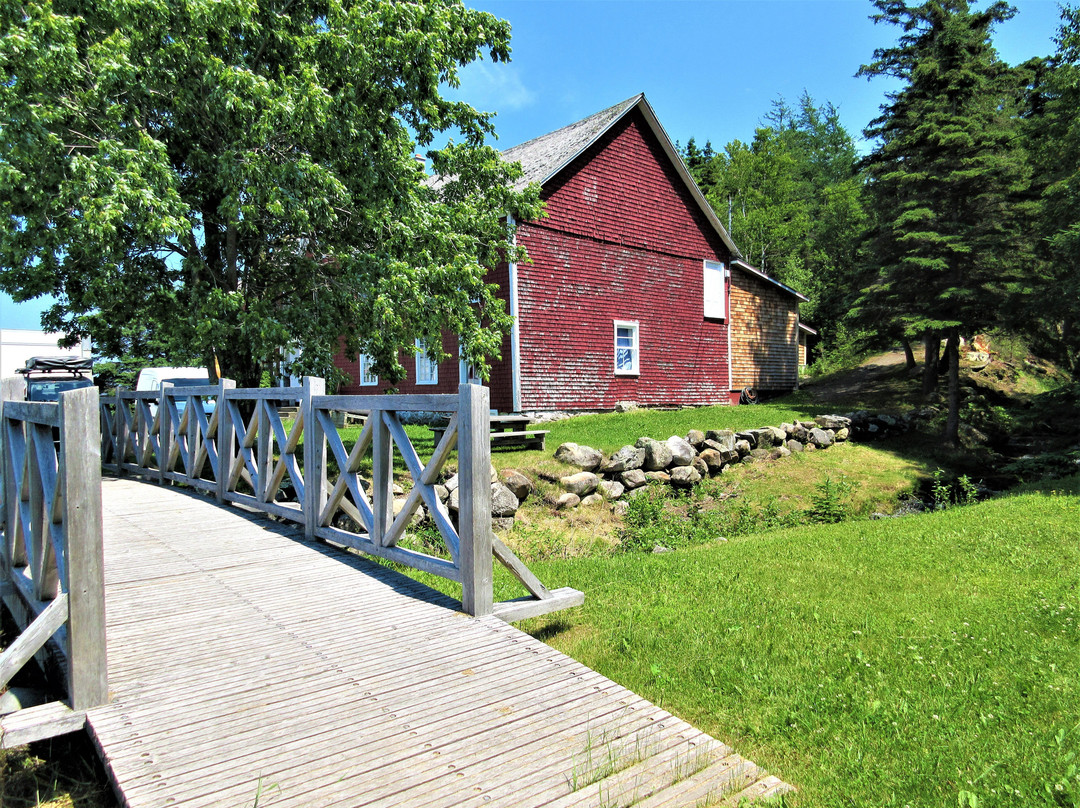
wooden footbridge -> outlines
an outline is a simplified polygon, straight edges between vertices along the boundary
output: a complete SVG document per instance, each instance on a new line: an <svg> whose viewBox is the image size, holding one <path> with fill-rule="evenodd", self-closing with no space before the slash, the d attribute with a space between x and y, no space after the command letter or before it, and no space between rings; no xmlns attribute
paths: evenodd
<svg viewBox="0 0 1080 808"><path fill-rule="evenodd" d="M101 399L93 389L65 393L59 404L26 404L8 383L0 413L4 602L24 630L0 657L0 687L33 656L62 683L66 699L4 717L0 742L8 746L85 727L92 735L122 804L132 806L624 806L730 805L791 789L720 742L508 624L510 620L582 602L580 592L547 589L490 531L486 390L471 385L455 397L322 397L318 380L306 380L303 390L244 391L223 385ZM427 465L420 462L397 418L401 409L449 411L451 424ZM445 552L430 556L399 546L413 510L426 503L445 542ZM462 498L456 525L431 488L455 445ZM504 563L530 593L519 601L492 604L492 561ZM333 410L370 412L359 441L347 452L331 425ZM402 565L434 572L461 583L461 601L442 595L397 571ZM393 516L391 464L396 450L414 484L399 516ZM300 412L289 430L275 415L274 401L297 400ZM278 502L284 481L291 482L297 502ZM362 557L354 551L395 561L397 570ZM334 525L343 510L357 533ZM118 476L101 478L99 460Z"/></svg>

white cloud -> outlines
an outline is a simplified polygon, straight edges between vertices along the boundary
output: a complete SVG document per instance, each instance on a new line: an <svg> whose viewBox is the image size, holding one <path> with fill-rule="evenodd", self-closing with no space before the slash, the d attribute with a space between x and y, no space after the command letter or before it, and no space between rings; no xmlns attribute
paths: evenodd
<svg viewBox="0 0 1080 808"><path fill-rule="evenodd" d="M526 87L514 66L504 63L495 64L485 61L476 61L461 69L459 76L461 87L446 93L457 99L466 101L476 108L486 111L515 110L531 106L536 100L536 94Z"/></svg>

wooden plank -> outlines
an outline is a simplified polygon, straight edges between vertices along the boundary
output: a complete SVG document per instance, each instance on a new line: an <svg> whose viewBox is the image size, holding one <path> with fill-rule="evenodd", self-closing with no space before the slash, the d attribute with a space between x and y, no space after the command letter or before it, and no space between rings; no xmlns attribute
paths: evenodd
<svg viewBox="0 0 1080 808"><path fill-rule="evenodd" d="M535 597L541 599L551 598L550 592L528 567L497 537L493 536L491 540L494 557L498 559L526 588Z"/></svg>
<svg viewBox="0 0 1080 808"><path fill-rule="evenodd" d="M59 415L57 403L51 402L36 402L8 400L5 405L5 417L44 426L55 427L59 426Z"/></svg>
<svg viewBox="0 0 1080 808"><path fill-rule="evenodd" d="M491 614L493 606L493 568L491 520L490 454L489 431L489 390L485 387L474 385L460 385L459 391L460 400L458 430L459 509L458 515L463 611L474 616Z"/></svg>
<svg viewBox="0 0 1080 808"><path fill-rule="evenodd" d="M16 673L33 657L68 619L68 595L60 592L49 604L41 614L36 617L0 655L0 690L4 689Z"/></svg>
<svg viewBox="0 0 1080 808"><path fill-rule="evenodd" d="M313 399L325 393L325 380L315 377L304 377L300 416L303 420L304 440L303 452L304 470L304 496L302 502L304 532L307 539L314 540L316 530L320 525L320 516L327 496L326 471L327 462L326 441L322 424L316 416Z"/></svg>
<svg viewBox="0 0 1080 808"><path fill-rule="evenodd" d="M459 396L452 394L395 394L393 395L351 395L319 396L314 399L313 403L316 409L359 412L379 410L409 411L454 412L459 409Z"/></svg>
<svg viewBox="0 0 1080 808"><path fill-rule="evenodd" d="M493 611L494 615L507 622L514 622L528 618L582 605L584 601L584 594L577 590L567 587L550 591L550 597L545 599L527 597L498 603L494 605Z"/></svg>
<svg viewBox="0 0 1080 808"><path fill-rule="evenodd" d="M321 539L371 555L399 563L455 581L460 582L461 571L451 562L414 551L396 547L383 547L362 536L330 527L321 527L316 530L316 536Z"/></svg>
<svg viewBox="0 0 1080 808"><path fill-rule="evenodd" d="M104 568L100 462L100 441L98 433L98 390L91 387L62 393L60 397L61 429L61 472L63 476L65 553L67 559L65 588L70 599L68 629L68 674L70 703L73 709L82 710L108 701L106 644Z"/></svg>
<svg viewBox="0 0 1080 808"><path fill-rule="evenodd" d="M82 730L86 722L86 711L75 711L61 702L51 702L46 704L23 709L11 714L0 718L0 748L12 748Z"/></svg>

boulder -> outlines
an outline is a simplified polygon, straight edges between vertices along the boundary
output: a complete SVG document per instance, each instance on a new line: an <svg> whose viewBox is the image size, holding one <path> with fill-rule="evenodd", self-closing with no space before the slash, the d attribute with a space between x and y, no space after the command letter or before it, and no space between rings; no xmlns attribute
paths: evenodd
<svg viewBox="0 0 1080 808"><path fill-rule="evenodd" d="M656 471L665 469L672 463L672 454L670 449L665 443L644 437L637 441L636 446L644 450L645 456L642 467L647 471Z"/></svg>
<svg viewBox="0 0 1080 808"><path fill-rule="evenodd" d="M791 451L785 446L780 446L769 450L768 459L773 460L777 460L791 455Z"/></svg>
<svg viewBox="0 0 1080 808"><path fill-rule="evenodd" d="M740 457L744 457L749 454L753 447L748 441L740 439L735 442L734 449Z"/></svg>
<svg viewBox="0 0 1080 808"><path fill-rule="evenodd" d="M444 485L449 492L456 490L459 484L459 477L456 473L449 477L446 481Z"/></svg>
<svg viewBox="0 0 1080 808"><path fill-rule="evenodd" d="M768 458L770 454L770 450L765 448L757 448L750 451L749 456L754 458L758 460L763 460Z"/></svg>
<svg viewBox="0 0 1080 808"><path fill-rule="evenodd" d="M730 430L708 430L706 433L706 440L715 442L717 445L713 447L721 451L725 450L734 451L736 439L734 432Z"/></svg>
<svg viewBox="0 0 1080 808"><path fill-rule="evenodd" d="M510 530L513 526L515 521L514 517L511 516L507 517L492 517L492 529L498 532L505 532Z"/></svg>
<svg viewBox="0 0 1080 808"><path fill-rule="evenodd" d="M760 457L754 455L752 452L756 450L751 450L753 451L742 457L740 462L743 464L752 464L757 463L761 461Z"/></svg>
<svg viewBox="0 0 1080 808"><path fill-rule="evenodd" d="M582 500L575 494L567 492L560 495L556 503L556 510L563 510L577 507Z"/></svg>
<svg viewBox="0 0 1080 808"><path fill-rule="evenodd" d="M810 431L809 442L819 448L825 448L833 444L833 438L824 430L819 428L815 428Z"/></svg>
<svg viewBox="0 0 1080 808"><path fill-rule="evenodd" d="M806 452L810 452L815 451L819 448L812 443L805 443L803 451Z"/></svg>
<svg viewBox="0 0 1080 808"><path fill-rule="evenodd" d="M534 487L530 479L520 472L513 469L505 469L500 473L501 483L510 490L519 501L524 501L534 489Z"/></svg>
<svg viewBox="0 0 1080 808"><path fill-rule="evenodd" d="M500 517L510 517L514 515L518 509L519 505L519 501L516 495L505 485L501 483L497 483L491 486L491 511L493 516Z"/></svg>
<svg viewBox="0 0 1080 808"><path fill-rule="evenodd" d="M597 490L602 495L604 499L611 500L619 499L623 494L625 489L622 483L614 480L605 480L600 482Z"/></svg>
<svg viewBox="0 0 1080 808"><path fill-rule="evenodd" d="M671 481L671 476L669 473L662 471L649 471L645 473L645 477L650 481L666 483Z"/></svg>
<svg viewBox="0 0 1080 808"><path fill-rule="evenodd" d="M555 453L555 459L586 471L592 471L598 468L604 459L603 455L597 450L587 446L581 446L571 441L560 445Z"/></svg>
<svg viewBox="0 0 1080 808"><path fill-rule="evenodd" d="M602 504L604 502L604 498L598 493L593 493L581 498L581 506L590 506Z"/></svg>
<svg viewBox="0 0 1080 808"><path fill-rule="evenodd" d="M736 433L736 445L740 441L744 441L748 443L751 449L757 448L757 437L756 430L746 430Z"/></svg>
<svg viewBox="0 0 1080 808"><path fill-rule="evenodd" d="M795 430L795 425L788 423L783 423L780 428L784 431L786 437L791 437Z"/></svg>
<svg viewBox="0 0 1080 808"><path fill-rule="evenodd" d="M619 478L626 490L638 488L646 484L647 480L645 472L640 469L632 469L622 473Z"/></svg>
<svg viewBox="0 0 1080 808"><path fill-rule="evenodd" d="M804 444L797 440L793 439L787 441L785 445L791 453L796 453L804 451Z"/></svg>
<svg viewBox="0 0 1080 808"><path fill-rule="evenodd" d="M406 492L401 485L394 483L392 486L392 492L393 496L399 497L404 496Z"/></svg>
<svg viewBox="0 0 1080 808"><path fill-rule="evenodd" d="M596 490L600 480L598 476L588 471L583 471L578 473L561 478L560 482L565 491L578 495L580 497L591 493Z"/></svg>
<svg viewBox="0 0 1080 808"><path fill-rule="evenodd" d="M640 407L636 402L630 401L617 401L614 406L614 411L617 413L623 413L637 411Z"/></svg>
<svg viewBox="0 0 1080 808"><path fill-rule="evenodd" d="M800 424L795 424L791 437L796 440L804 444L808 442L809 438L809 430Z"/></svg>
<svg viewBox="0 0 1080 808"><path fill-rule="evenodd" d="M629 509L629 503L624 500L620 500L613 503L611 507L611 511L614 516L621 518L626 514Z"/></svg>
<svg viewBox="0 0 1080 808"><path fill-rule="evenodd" d="M695 449L699 449L706 439L705 433L700 430L692 429L687 432L686 441L692 445Z"/></svg>
<svg viewBox="0 0 1080 808"><path fill-rule="evenodd" d="M669 464L670 467L675 467L690 466L696 454L692 445L682 438L678 436L670 436L665 443L673 456Z"/></svg>
<svg viewBox="0 0 1080 808"><path fill-rule="evenodd" d="M775 443L772 431L768 426L760 429L750 430L754 437L752 443L755 449L764 449L772 447Z"/></svg>
<svg viewBox="0 0 1080 808"><path fill-rule="evenodd" d="M451 512L456 512L459 510L460 496L460 491L458 487L454 487L450 492L447 503L448 507Z"/></svg>
<svg viewBox="0 0 1080 808"><path fill-rule="evenodd" d="M850 435L850 428L842 428L838 430L837 429L834 440L838 442L842 442L848 440Z"/></svg>
<svg viewBox="0 0 1080 808"><path fill-rule="evenodd" d="M435 484L434 489L435 493L441 502L446 503L450 495L449 489L444 484Z"/></svg>
<svg viewBox="0 0 1080 808"><path fill-rule="evenodd" d="M780 446L787 440L787 433L783 428L770 426L766 428L771 434L773 446Z"/></svg>
<svg viewBox="0 0 1080 808"><path fill-rule="evenodd" d="M837 415L819 415L814 418L815 424L823 430L838 430L844 428L850 427L852 419Z"/></svg>
<svg viewBox="0 0 1080 808"><path fill-rule="evenodd" d="M705 465L709 474L714 475L720 472L724 464L723 455L717 450L710 448L706 448L700 454L698 459L702 461Z"/></svg>
<svg viewBox="0 0 1080 808"><path fill-rule="evenodd" d="M689 487L701 481L701 474L691 466L687 465L685 466L677 466L672 469L670 477L671 486L685 487Z"/></svg>
<svg viewBox="0 0 1080 808"><path fill-rule="evenodd" d="M640 468L646 460L646 449L625 445L617 451L600 466L600 472L607 474L616 474L626 471Z"/></svg>
<svg viewBox="0 0 1080 808"><path fill-rule="evenodd" d="M702 477L709 475L709 468L706 462L699 456L694 458L690 466L699 472Z"/></svg>
<svg viewBox="0 0 1080 808"><path fill-rule="evenodd" d="M422 505L418 505L412 517L409 521L409 524L414 525L418 524L424 520L426 513ZM394 518L396 518L402 510L407 499L403 497L394 499L392 505Z"/></svg>

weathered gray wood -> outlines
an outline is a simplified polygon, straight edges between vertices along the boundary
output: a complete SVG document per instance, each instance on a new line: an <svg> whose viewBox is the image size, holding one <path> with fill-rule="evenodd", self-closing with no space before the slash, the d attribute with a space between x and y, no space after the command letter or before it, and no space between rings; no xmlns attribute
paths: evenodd
<svg viewBox="0 0 1080 808"><path fill-rule="evenodd" d="M276 388L235 388L227 396L233 400L251 400L287 401L300 402L302 398L302 388L290 387L280 387Z"/></svg>
<svg viewBox="0 0 1080 808"><path fill-rule="evenodd" d="M379 409L388 409L396 411L413 411L456 412L459 407L459 397L452 394L397 394L368 396L350 395L324 396L317 397L314 401L315 408L343 411L361 412Z"/></svg>
<svg viewBox="0 0 1080 808"><path fill-rule="evenodd" d="M70 704L74 710L81 710L105 703L108 699L107 661L106 652L104 570L101 489L100 438L98 432L98 390L90 387L62 393L60 397L61 431L61 469L64 500L64 528L66 544L66 577L65 586L69 599L68 642L68 673Z"/></svg>
<svg viewBox="0 0 1080 808"><path fill-rule="evenodd" d="M460 562L462 578L462 604L464 612L476 616L491 614L493 606L493 568L491 518L489 392L486 387L475 385L460 385L459 391L460 402L458 428L459 515Z"/></svg>
<svg viewBox="0 0 1080 808"><path fill-rule="evenodd" d="M276 413L271 414L269 404L266 399L260 399L257 404L257 441L255 457L255 464L256 470L253 474L256 484L255 497L261 502L268 502L273 500L273 493L270 489L270 472L272 461L270 452L272 431L270 425L270 420Z"/></svg>
<svg viewBox="0 0 1080 808"><path fill-rule="evenodd" d="M158 391L159 444L160 452L158 458L158 484L166 484L165 472L169 468L173 450L174 440L173 430L175 429L173 417L176 407L175 400L169 394L174 385L168 381L162 381ZM184 462L186 472L188 464Z"/></svg>
<svg viewBox="0 0 1080 808"><path fill-rule="evenodd" d="M86 722L86 711L75 711L61 702L51 702L46 704L20 710L10 715L0 718L0 749L12 748L82 730Z"/></svg>
<svg viewBox="0 0 1080 808"><path fill-rule="evenodd" d="M373 517L370 535L373 543L381 547L386 545L386 538L393 521L393 445L388 420L394 418L393 414L382 410L372 409L370 420L372 424L372 453L373 463L371 496Z"/></svg>
<svg viewBox="0 0 1080 808"><path fill-rule="evenodd" d="M321 420L316 416L314 400L325 392L325 380L317 377L304 377L300 405L302 414L304 435L303 457L304 491L303 504L305 537L309 540L314 540L319 523L319 519L326 499L326 438ZM342 473L346 473L344 467L339 467Z"/></svg>
<svg viewBox="0 0 1080 808"><path fill-rule="evenodd" d="M4 528L5 532L4 550L0 550L0 577L3 577L12 560L10 556L10 547L14 540L14 524L17 512L15 502L17 495L14 480L14 473L5 436L5 409L10 401L20 400L24 397L25 383L21 377L7 377L0 380L0 528Z"/></svg>
<svg viewBox="0 0 1080 808"><path fill-rule="evenodd" d="M216 446L218 461L216 472L216 478L217 484L215 494L217 500L220 504L224 504L225 494L229 488L229 482L235 457L234 451L234 436L231 418L231 412L226 400L228 396L235 388L236 384L234 380L222 378L219 383L216 413L218 420L216 435Z"/></svg>
<svg viewBox="0 0 1080 808"><path fill-rule="evenodd" d="M549 591L549 598L541 599L526 597L494 604L493 611L494 615L509 623L573 607L582 605L584 601L584 594L577 590L567 587Z"/></svg>
<svg viewBox="0 0 1080 808"><path fill-rule="evenodd" d="M6 417L44 426L55 427L59 426L59 416L57 404L48 402L33 402L8 400L5 406Z"/></svg>
<svg viewBox="0 0 1080 808"><path fill-rule="evenodd" d="M33 622L20 633L16 640L9 645L0 656L0 690L3 690L11 679L42 647L68 619L68 596L61 592Z"/></svg>
<svg viewBox="0 0 1080 808"><path fill-rule="evenodd" d="M526 588L536 598L545 599L551 596L550 592L528 567L497 537L493 536L492 541L493 554Z"/></svg>

